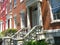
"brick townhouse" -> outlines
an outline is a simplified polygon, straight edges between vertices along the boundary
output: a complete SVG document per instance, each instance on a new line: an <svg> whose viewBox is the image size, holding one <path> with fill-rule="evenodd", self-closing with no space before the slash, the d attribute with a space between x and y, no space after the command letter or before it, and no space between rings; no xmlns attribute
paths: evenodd
<svg viewBox="0 0 60 45"><path fill-rule="evenodd" d="M25 1L23 0L10 0L10 1L7 8L9 8L8 13L6 17L7 18L6 29L10 28L14 28L19 30L20 29L25 27L26 25L27 27L27 23L25 22L27 22L26 17L26 10ZM23 21L23 22L22 23L22 21ZM23 23L24 23L24 24L23 25Z"/></svg>
<svg viewBox="0 0 60 45"><path fill-rule="evenodd" d="M60 1L58 0L10 0L7 8L9 8L8 11L6 18L6 29L11 28L15 28L19 30L22 28L26 27L31 28L37 25L40 25L44 28L42 29L46 31L46 38L50 40L47 41L50 41L52 43L56 43L56 45L59 45L60 41L60 34L59 36L60 32L60 12L59 14L60 10Z"/></svg>
<svg viewBox="0 0 60 45"><path fill-rule="evenodd" d="M60 1L58 0L12 0L10 4L13 6L10 6L12 10L11 10L7 16L9 15L9 16L11 20L7 22L12 22L9 24L10 28L17 28L18 30L25 27L31 28L37 25L41 25L43 28L44 31L45 29L46 33L46 38L50 40L47 40L51 42L49 43L56 43L56 45L59 45L60 37L59 33L60 35L60 12L59 14L60 6Z"/></svg>
<svg viewBox="0 0 60 45"><path fill-rule="evenodd" d="M42 12L42 16L43 24L43 29L46 30L47 34L46 33L46 38L49 39L51 43L55 43L55 45L60 45L60 0L43 0L41 8ZM48 37L49 38L47 38L47 37Z"/></svg>

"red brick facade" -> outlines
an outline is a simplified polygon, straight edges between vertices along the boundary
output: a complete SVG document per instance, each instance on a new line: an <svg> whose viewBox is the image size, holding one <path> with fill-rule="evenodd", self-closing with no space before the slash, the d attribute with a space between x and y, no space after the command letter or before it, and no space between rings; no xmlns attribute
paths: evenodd
<svg viewBox="0 0 60 45"><path fill-rule="evenodd" d="M26 9L25 0L22 2L19 1L21 0L16 0L17 4L16 2L16 7L14 7L14 0L11 1L12 5L12 10L8 12L8 16L11 12L12 14L11 13L12 19L11 17L12 25L11 23L13 29L14 27L14 18L16 15L16 27L18 30L21 29L21 21L20 23L21 19L20 13L23 9L25 12L25 19L26 17Z"/></svg>
<svg viewBox="0 0 60 45"><path fill-rule="evenodd" d="M52 22L51 17L49 4L48 1L50 0L43 0L42 5L42 9L41 7L42 11L42 15L43 23L44 30L55 29L60 29L60 22L52 23L50 22Z"/></svg>
<svg viewBox="0 0 60 45"><path fill-rule="evenodd" d="M17 3L16 3L16 7L14 7L14 0L11 1L11 5L12 5L12 10L10 11L10 8L11 6L10 6L10 2L8 2L7 7L8 8L8 11L7 12L8 14L6 16L10 15L11 16L11 25L9 25L7 26L8 28L10 27L10 28L14 28L14 18L16 16L16 27L18 30L21 29L21 15L20 15L21 11L23 10L25 14L24 15L25 16L25 27L29 27L27 25L28 20L27 20L27 13L28 13L27 9L29 7L29 13L30 13L30 16L29 19L30 19L30 26L32 27L32 11L31 10L33 9L33 7L35 5L35 3L29 6L26 5L27 2L26 2L26 0L24 0L23 2L20 2L20 0L16 0ZM50 30L50 29L60 29L60 23L59 22L56 22L56 23L51 23L53 21L51 19L50 7L49 7L49 3L48 3L49 0L42 0L42 2L40 2L41 12L42 13L42 23L43 23L43 28L44 30ZM9 20L8 18L7 20ZM38 4L37 4L38 5ZM32 9L31 9L32 8ZM31 9L31 10L30 9ZM9 26L9 27L8 26Z"/></svg>

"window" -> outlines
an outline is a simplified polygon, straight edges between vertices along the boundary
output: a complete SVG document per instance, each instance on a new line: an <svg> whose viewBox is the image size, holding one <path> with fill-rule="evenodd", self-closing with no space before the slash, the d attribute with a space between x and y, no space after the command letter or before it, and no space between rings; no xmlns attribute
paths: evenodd
<svg viewBox="0 0 60 45"><path fill-rule="evenodd" d="M12 3L10 3L10 12L12 9Z"/></svg>
<svg viewBox="0 0 60 45"><path fill-rule="evenodd" d="M53 20L60 20L60 0L49 0L49 4L50 3L53 15Z"/></svg>
<svg viewBox="0 0 60 45"><path fill-rule="evenodd" d="M25 23L25 12L23 11L20 12L21 20L21 28L24 28L26 26Z"/></svg>
<svg viewBox="0 0 60 45"><path fill-rule="evenodd" d="M14 9L16 7L17 1L18 0L14 0Z"/></svg>

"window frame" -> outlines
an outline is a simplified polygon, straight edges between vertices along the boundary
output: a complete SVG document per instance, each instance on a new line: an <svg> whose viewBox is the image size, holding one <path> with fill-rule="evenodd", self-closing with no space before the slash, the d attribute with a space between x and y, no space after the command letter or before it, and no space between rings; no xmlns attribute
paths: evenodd
<svg viewBox="0 0 60 45"><path fill-rule="evenodd" d="M49 1L47 1L49 5L50 12L51 18L51 23L53 23L60 22L60 19L55 19L54 21L54 16L52 11L52 7Z"/></svg>

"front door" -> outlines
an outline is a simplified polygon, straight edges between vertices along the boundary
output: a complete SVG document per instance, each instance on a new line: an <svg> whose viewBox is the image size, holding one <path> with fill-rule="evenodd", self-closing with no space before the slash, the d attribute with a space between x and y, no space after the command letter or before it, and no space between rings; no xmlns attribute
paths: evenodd
<svg viewBox="0 0 60 45"><path fill-rule="evenodd" d="M31 11L32 15L32 27L37 26L35 25L39 25L39 19L38 10L37 6L33 8L32 9L32 13Z"/></svg>

